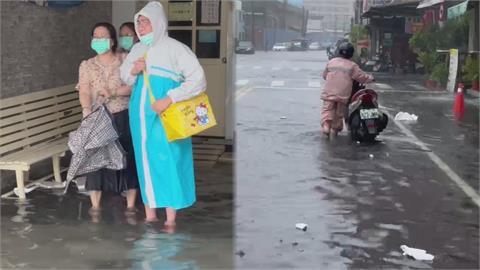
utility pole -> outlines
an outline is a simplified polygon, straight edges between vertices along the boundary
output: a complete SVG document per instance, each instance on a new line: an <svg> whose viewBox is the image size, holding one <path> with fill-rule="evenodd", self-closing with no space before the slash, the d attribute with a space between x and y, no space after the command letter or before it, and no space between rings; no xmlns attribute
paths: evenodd
<svg viewBox="0 0 480 270"><path fill-rule="evenodd" d="M251 41L254 47L256 47L255 44L255 26L254 28L255 20L253 0L250 1L251 5Z"/></svg>
<svg viewBox="0 0 480 270"><path fill-rule="evenodd" d="M335 13L334 18L334 33L335 39L338 39L337 26L337 16Z"/></svg>
<svg viewBox="0 0 480 270"><path fill-rule="evenodd" d="M268 49L267 43L268 43L267 29L266 16L266 9L264 9L263 12L263 23L264 21L263 30L263 39L264 51L266 52Z"/></svg>
<svg viewBox="0 0 480 270"><path fill-rule="evenodd" d="M302 36L305 37L306 35L307 30L308 26L309 16L309 11L305 9L305 7L302 8L303 14L303 19L302 32Z"/></svg>

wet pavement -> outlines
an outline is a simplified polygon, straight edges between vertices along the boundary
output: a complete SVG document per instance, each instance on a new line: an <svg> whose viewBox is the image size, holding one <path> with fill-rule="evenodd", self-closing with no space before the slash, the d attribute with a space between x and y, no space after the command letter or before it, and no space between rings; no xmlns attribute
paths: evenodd
<svg viewBox="0 0 480 270"><path fill-rule="evenodd" d="M103 198L101 217L91 217L88 213L90 202L87 196L77 193L73 187L66 196L60 195L61 190L36 190L27 195L29 199L23 203L13 199L1 199L1 269L180 269L233 269L233 230L232 211L233 207L232 166L228 164L217 164L212 169L196 168L197 202L193 207L179 212L176 231L165 231L161 221L157 224L145 224L141 203L137 204L138 212L133 218L125 215L125 199L120 196L107 196ZM164 211L159 209L159 218L164 221Z"/></svg>
<svg viewBox="0 0 480 270"><path fill-rule="evenodd" d="M369 145L352 142L345 131L333 141L320 135L320 87L317 81L326 62L325 53L321 52L304 52L258 53L254 56L239 56L237 75L238 92L236 106L237 133L236 178L236 267L243 269L268 269L289 268L312 269L345 269L374 268L413 269L422 268L479 269L479 209L437 164L425 150L392 121L379 138L379 143ZM411 87L399 93L387 87L380 94L380 102L390 114L405 111L419 115L418 123L402 124L478 193L478 106L473 102L468 103L465 121L457 124L451 116L452 94L423 92L421 87ZM413 260L402 255L400 245L424 249L435 256L434 262ZM295 229L297 222L307 223L309 227L306 232Z"/></svg>

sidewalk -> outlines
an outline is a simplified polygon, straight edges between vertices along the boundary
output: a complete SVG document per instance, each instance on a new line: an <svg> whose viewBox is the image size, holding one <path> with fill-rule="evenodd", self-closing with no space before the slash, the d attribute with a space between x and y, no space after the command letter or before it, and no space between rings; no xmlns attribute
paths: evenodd
<svg viewBox="0 0 480 270"><path fill-rule="evenodd" d="M386 73L372 73L375 78L375 82L368 85L373 89L383 91L393 90L398 91L428 91L437 92L429 89L424 86L424 76L416 74L406 74L402 75Z"/></svg>
<svg viewBox="0 0 480 270"><path fill-rule="evenodd" d="M432 90L427 88L424 84L425 76L417 74L404 74L402 75L386 73L373 73L375 78L375 82L367 85L371 88L379 92L391 91L408 93L409 92L428 92L434 94L449 96L453 103L454 94L449 92L445 90ZM480 96L479 92L469 89L465 89L465 102L468 104L475 105L480 108Z"/></svg>
<svg viewBox="0 0 480 270"><path fill-rule="evenodd" d="M465 117L460 121L455 120L452 110L455 94L445 91L432 91L422 86L422 76L406 75L374 74L376 82L368 85L379 92L379 105L386 107L387 112L394 116L401 111L415 114L420 117L417 122L405 123L406 127L413 132L420 141L424 142L463 179L478 192L479 186L479 173L478 169L479 155L478 151L479 147L479 98L471 94L469 90L465 96ZM393 126L395 122L391 121L389 127Z"/></svg>

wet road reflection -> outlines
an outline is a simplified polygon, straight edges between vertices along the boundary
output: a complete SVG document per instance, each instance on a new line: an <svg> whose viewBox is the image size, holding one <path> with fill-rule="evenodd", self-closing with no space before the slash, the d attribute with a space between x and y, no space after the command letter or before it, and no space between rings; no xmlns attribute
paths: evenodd
<svg viewBox="0 0 480 270"><path fill-rule="evenodd" d="M360 144L351 141L346 131L334 140L325 139L320 133L320 89L286 87L264 87L258 86L243 96L237 104L238 151L236 180L237 198L237 265L242 269L275 269L283 267L331 269L387 268L400 269L437 269L442 268L477 269L479 264L479 209L428 156L426 151L408 137L392 122L374 144ZM478 125L471 119L455 128L449 120L439 121L439 117L451 109L451 104L434 101L412 102L412 96L393 93L380 95L380 103L388 107L391 113L402 109L420 115L420 122L404 124L431 149L473 186L478 183L478 142L470 141L471 136L478 138ZM285 79L306 79L305 71L323 70L323 55L309 52L300 54L283 54L287 63L295 58L295 63L303 72L293 73ZM416 261L401 254L401 245L424 249L435 256L434 261ZM259 54L253 59L245 57L243 65L248 66L248 60L277 65L276 58L267 54ZM295 229L294 223L308 223L308 230L304 232Z"/></svg>

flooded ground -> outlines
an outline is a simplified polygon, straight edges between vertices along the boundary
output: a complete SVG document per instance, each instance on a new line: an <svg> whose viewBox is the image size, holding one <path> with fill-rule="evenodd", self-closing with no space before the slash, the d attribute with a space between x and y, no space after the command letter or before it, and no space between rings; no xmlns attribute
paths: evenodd
<svg viewBox="0 0 480 270"><path fill-rule="evenodd" d="M193 269L233 269L232 180L232 165L218 164L213 169L197 168L197 203L191 208L179 212L176 232L164 231L161 221L157 224L144 224L144 215L141 204L136 205L139 210L136 216L128 218L125 214L125 201L123 197L115 196L106 196L103 201L101 217L92 218L88 213L90 206L89 198L72 190L65 196L59 195L60 191L36 190L28 195L28 200L22 203L11 199L1 199L1 269ZM164 211L159 211L160 220L164 220Z"/></svg>
<svg viewBox="0 0 480 270"><path fill-rule="evenodd" d="M237 266L241 269L269 269L288 268L311 269L331 269L386 268L401 269L432 268L478 269L479 265L479 209L438 165L424 149L392 121L379 138L380 142L373 145L356 144L345 131L335 140L329 140L320 135L320 91L323 80L320 76L326 63L325 52L304 52L258 53L254 56L239 56L237 79L242 83L237 96L237 143L236 204ZM455 123L450 115L453 98L447 94L420 92L396 92L392 89L380 94L380 103L393 115L402 110L419 115L419 122L404 125L451 169L476 190L478 186L478 106L468 105L466 119L461 123ZM402 255L401 245L424 249L435 256L434 261L416 261ZM307 223L309 227L306 232L294 229L297 222Z"/></svg>

